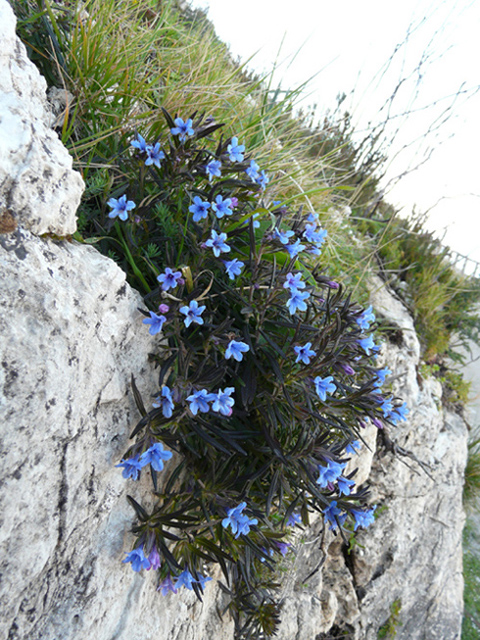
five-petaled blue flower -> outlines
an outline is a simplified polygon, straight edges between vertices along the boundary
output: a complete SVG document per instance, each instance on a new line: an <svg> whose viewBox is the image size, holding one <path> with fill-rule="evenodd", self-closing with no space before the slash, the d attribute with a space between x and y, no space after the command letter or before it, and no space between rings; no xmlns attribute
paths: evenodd
<svg viewBox="0 0 480 640"><path fill-rule="evenodd" d="M250 532L250 526L256 525L259 521L256 519L249 519L248 516L242 513L246 507L246 503L242 502L237 507L227 510L227 517L222 520L222 526L225 528L231 527L232 533L235 534L235 538L238 538L241 534L246 535Z"/></svg>
<svg viewBox="0 0 480 640"><path fill-rule="evenodd" d="M351 491L355 484L353 480L340 476L337 481L337 485L340 495L347 495L347 496L351 494Z"/></svg>
<svg viewBox="0 0 480 640"><path fill-rule="evenodd" d="M199 307L197 300L192 300L188 306L184 306L180 308L180 313L185 315L184 323L186 327L189 327L191 323L196 323L200 325L204 325L204 321L201 315L206 308L205 304Z"/></svg>
<svg viewBox="0 0 480 640"><path fill-rule="evenodd" d="M261 186L262 190L265 190L266 186L269 181L269 178L263 169L257 176L254 181Z"/></svg>
<svg viewBox="0 0 480 640"><path fill-rule="evenodd" d="M126 221L128 218L128 212L136 207L135 203L127 199L126 193L118 199L110 198L107 203L112 209L108 214L108 218L114 218L118 216L122 221Z"/></svg>
<svg viewBox="0 0 480 640"><path fill-rule="evenodd" d="M336 386L333 382L333 376L328 376L324 378L318 376L314 378L315 389L317 394L322 401L325 402L327 393L332 394L336 391Z"/></svg>
<svg viewBox="0 0 480 640"><path fill-rule="evenodd" d="M137 149L142 153L147 153L147 147L151 147L150 146L141 135L137 133L135 139L130 142L131 146L132 146Z"/></svg>
<svg viewBox="0 0 480 640"><path fill-rule="evenodd" d="M231 162L239 162L243 161L244 157L243 153L245 150L245 146L238 144L238 137L232 137L231 141L227 148L229 154L229 158Z"/></svg>
<svg viewBox="0 0 480 640"><path fill-rule="evenodd" d="M170 418L173 412L174 406L173 399L171 391L168 386L163 386L162 389L161 394L152 404L153 407L158 408L162 407L162 412L165 418Z"/></svg>
<svg viewBox="0 0 480 640"><path fill-rule="evenodd" d="M316 482L322 488L326 488L330 484L336 481L341 475L345 466L345 464L338 463L332 460L327 460L327 466L318 465L319 476Z"/></svg>
<svg viewBox="0 0 480 640"><path fill-rule="evenodd" d="M291 292L291 296L286 305L291 315L295 314L297 310L306 311L307 307L305 300L310 297L310 293L306 291L305 292L294 289Z"/></svg>
<svg viewBox="0 0 480 640"><path fill-rule="evenodd" d="M166 267L163 274L161 274L156 278L161 285L162 290L165 291L175 288L179 283L182 277L181 271L174 272L170 267Z"/></svg>
<svg viewBox="0 0 480 640"><path fill-rule="evenodd" d="M170 459L172 457L172 453L163 449L162 443L154 443L149 449L144 452L140 458L140 462L141 462L143 466L150 464L154 470L158 472L162 471L164 466L163 462Z"/></svg>
<svg viewBox="0 0 480 640"><path fill-rule="evenodd" d="M378 379L374 382L374 386L379 387L380 387L385 383L386 377L392 373L392 371L387 368L383 368L376 371L375 374L377 378Z"/></svg>
<svg viewBox="0 0 480 640"><path fill-rule="evenodd" d="M302 362L307 365L310 363L310 358L315 356L316 352L310 348L313 344L311 342L307 342L304 346L295 346L294 349L297 355L296 363Z"/></svg>
<svg viewBox="0 0 480 640"><path fill-rule="evenodd" d="M170 574L168 574L166 578L161 582L157 588L157 591L160 591L163 596L167 595L169 592L173 592L174 594L178 593L173 582Z"/></svg>
<svg viewBox="0 0 480 640"><path fill-rule="evenodd" d="M239 341L231 340L226 350L225 354L225 358L229 359L233 357L236 361L240 362L243 358L243 353L249 352L250 348L246 343Z"/></svg>
<svg viewBox="0 0 480 640"><path fill-rule="evenodd" d="M121 562L126 563L131 562L133 571L138 572L142 569L149 570L151 565L149 560L145 556L142 547L138 547L127 554L127 557Z"/></svg>
<svg viewBox="0 0 480 640"><path fill-rule="evenodd" d="M225 266L226 271L230 279L234 280L236 276L240 275L241 271L245 264L236 258L232 259L234 260L228 261L223 261Z"/></svg>
<svg viewBox="0 0 480 640"><path fill-rule="evenodd" d="M176 127L170 129L173 136L178 134L180 141L184 142L187 137L194 135L193 123L190 117L185 123L182 118L178 117L174 120Z"/></svg>
<svg viewBox="0 0 480 640"><path fill-rule="evenodd" d="M304 289L306 285L302 280L302 275L300 271L294 275L291 273L287 273L285 282L283 287L291 291L300 289Z"/></svg>
<svg viewBox="0 0 480 640"><path fill-rule="evenodd" d="M299 513L293 512L289 517L287 521L287 526L294 526L301 523L301 517Z"/></svg>
<svg viewBox="0 0 480 640"><path fill-rule="evenodd" d="M160 161L165 158L165 153L161 150L159 142L154 145L147 145L146 149L147 157L145 161L145 165L149 166L153 164L159 168L161 167Z"/></svg>
<svg viewBox="0 0 480 640"><path fill-rule="evenodd" d="M303 246L298 238L295 243L290 245L290 244L285 245L285 249L286 249L291 259L297 258L295 257L306 248L304 244Z"/></svg>
<svg viewBox="0 0 480 640"><path fill-rule="evenodd" d="M375 506L370 509L366 510L362 510L352 509L351 512L354 515L355 519L354 532L360 527L366 528L367 527L374 522L375 518L374 517L374 512L377 506Z"/></svg>
<svg viewBox="0 0 480 640"><path fill-rule="evenodd" d="M183 586L189 590L193 590L192 583L197 581L195 581L193 576L187 568L177 577L177 580L175 586L177 589Z"/></svg>
<svg viewBox="0 0 480 640"><path fill-rule="evenodd" d="M194 204L189 206L189 210L193 215L193 221L197 222L207 217L208 213L208 209L210 208L210 203L206 201L202 201L199 196L194 196Z"/></svg>
<svg viewBox="0 0 480 640"><path fill-rule="evenodd" d="M371 304L367 309L362 312L356 319L357 323L362 330L368 330L371 323L375 322L375 316L372 310Z"/></svg>
<svg viewBox="0 0 480 640"><path fill-rule="evenodd" d="M287 245L289 242L291 237L294 237L294 232L291 230L281 231L277 228L275 228L273 234L274 238L279 240L282 244Z"/></svg>
<svg viewBox="0 0 480 640"><path fill-rule="evenodd" d="M247 175L254 181L258 178L260 169L257 163L253 160L252 159L249 166L246 170Z"/></svg>
<svg viewBox="0 0 480 640"><path fill-rule="evenodd" d="M221 177L221 162L218 160L212 160L206 165L205 170L206 172L210 181L215 177Z"/></svg>
<svg viewBox="0 0 480 640"><path fill-rule="evenodd" d="M232 414L232 408L234 405L234 398L229 397L235 391L234 387L227 387L223 392L220 388L216 394L213 394L215 398L212 405L212 409L214 412L218 412L227 417Z"/></svg>
<svg viewBox="0 0 480 640"><path fill-rule="evenodd" d="M326 230L322 229L317 229L315 225L307 224L305 230L303 234L306 239L313 244L318 248L322 246L328 234Z"/></svg>
<svg viewBox="0 0 480 640"><path fill-rule="evenodd" d="M400 421L406 421L406 417L409 411L405 402L400 406L396 406L393 410L388 416L389 421L396 425Z"/></svg>
<svg viewBox="0 0 480 640"><path fill-rule="evenodd" d="M231 248L225 241L227 240L227 233L222 233L218 234L213 228L211 232L211 237L205 242L205 246L212 248L215 257L219 257L221 253L225 253L230 252Z"/></svg>
<svg viewBox="0 0 480 640"><path fill-rule="evenodd" d="M325 523L330 525L329 529L335 531L338 523L342 526L345 521L347 514L342 514L341 510L337 506L337 501L332 501L328 507L324 509Z"/></svg>
<svg viewBox="0 0 480 640"><path fill-rule="evenodd" d="M143 320L143 324L150 325L149 333L152 335L155 335L161 331L164 324L166 320L165 316L157 314L150 310L150 318L146 318Z"/></svg>
<svg viewBox="0 0 480 640"><path fill-rule="evenodd" d="M358 342L362 348L365 352L367 356L371 356L371 351L374 351L378 349L374 343L372 335L370 335L366 338L358 340Z"/></svg>
<svg viewBox="0 0 480 640"><path fill-rule="evenodd" d="M118 464L114 466L119 467L124 467L122 474L122 476L126 479L130 477L134 480L137 480L139 471L142 469L143 465L139 461L139 453L132 458L125 460L123 460Z"/></svg>
<svg viewBox="0 0 480 640"><path fill-rule="evenodd" d="M231 210L232 202L231 198L223 199L223 195L217 195L213 204L212 202L212 209L215 213L217 218L220 219L224 216L229 216L233 214L232 208Z"/></svg>
<svg viewBox="0 0 480 640"><path fill-rule="evenodd" d="M359 440L355 440L348 444L345 448L345 453L353 455L357 453L357 452L361 447L361 443Z"/></svg>
<svg viewBox="0 0 480 640"><path fill-rule="evenodd" d="M197 415L198 411L205 413L209 412L210 407L208 403L212 401L216 398L216 394L208 393L206 389L202 389L195 392L191 395L187 397L187 401L190 402L190 409L193 415Z"/></svg>

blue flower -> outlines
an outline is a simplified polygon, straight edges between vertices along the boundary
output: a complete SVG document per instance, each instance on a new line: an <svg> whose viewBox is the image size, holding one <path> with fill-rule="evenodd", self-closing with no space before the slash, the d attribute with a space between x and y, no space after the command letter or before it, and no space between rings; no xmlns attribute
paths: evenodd
<svg viewBox="0 0 480 640"><path fill-rule="evenodd" d="M386 377L392 373L392 371L387 368L376 370L375 374L377 378L373 386L380 387L385 383Z"/></svg>
<svg viewBox="0 0 480 640"><path fill-rule="evenodd" d="M252 159L249 166L246 170L247 175L254 181L258 178L260 169L257 163L253 160Z"/></svg>
<svg viewBox="0 0 480 640"><path fill-rule="evenodd" d="M283 287L292 291L300 289L304 289L306 286L305 282L302 281L302 275L300 271L294 275L291 273L287 273L285 282Z"/></svg>
<svg viewBox="0 0 480 640"><path fill-rule="evenodd" d="M327 235L327 231L322 229L317 231L316 224L307 224L303 233L304 238L313 244L320 246L322 245Z"/></svg>
<svg viewBox="0 0 480 640"><path fill-rule="evenodd" d="M336 389L336 385L332 383L334 377L330 376L325 377L327 378L322 378L318 376L314 378L315 389L317 394L322 401L325 402L327 393L332 395Z"/></svg>
<svg viewBox="0 0 480 640"><path fill-rule="evenodd" d="M180 313L185 315L184 323L186 327L189 327L191 323L196 323L200 325L204 325L204 321L201 315L206 308L205 304L199 307L197 300L192 300L188 306L184 306L180 308Z"/></svg>
<svg viewBox="0 0 480 640"><path fill-rule="evenodd" d="M395 407L388 417L389 420L395 425L400 421L406 421L406 417L409 412L405 402L400 406Z"/></svg>
<svg viewBox="0 0 480 640"><path fill-rule="evenodd" d="M316 482L322 488L326 488L330 484L336 481L341 475L346 464L341 464L336 462L332 460L327 460L327 466L318 465L319 476Z"/></svg>
<svg viewBox="0 0 480 640"><path fill-rule="evenodd" d="M175 595L177 592L177 590L174 585L170 574L168 574L166 578L161 582L157 588L157 591L160 591L163 596L167 595L169 592L173 592Z"/></svg>
<svg viewBox="0 0 480 640"><path fill-rule="evenodd" d="M149 147L152 145L147 144L145 140L141 135L137 133L136 135L136 139L135 139L130 142L131 146L132 146L137 149L142 153L147 153L147 147Z"/></svg>
<svg viewBox="0 0 480 640"><path fill-rule="evenodd" d="M180 141L184 142L187 136L193 136L194 132L192 119L189 118L185 123L182 118L178 117L174 120L176 127L170 129L173 136L178 134Z"/></svg>
<svg viewBox="0 0 480 640"><path fill-rule="evenodd" d="M337 484L340 495L350 495L352 487L354 487L355 483L353 480L340 476L337 481Z"/></svg>
<svg viewBox="0 0 480 640"><path fill-rule="evenodd" d="M212 248L215 257L219 257L221 253L230 252L231 248L225 242L227 239L227 233L222 233L218 234L213 228L211 232L211 237L205 242L205 246Z"/></svg>
<svg viewBox="0 0 480 640"><path fill-rule="evenodd" d="M308 308L304 301L310 297L310 293L306 291L304 292L293 289L291 292L291 296L286 305L291 315L294 315L298 308L300 311L304 311Z"/></svg>
<svg viewBox="0 0 480 640"><path fill-rule="evenodd" d="M196 582L187 567L177 578L175 586L177 589L183 586L189 590L193 590L192 582Z"/></svg>
<svg viewBox="0 0 480 640"><path fill-rule="evenodd" d="M165 316L157 314L150 310L150 318L146 318L143 320L143 324L150 325L149 333L152 335L155 335L161 331L164 324L166 320Z"/></svg>
<svg viewBox="0 0 480 640"><path fill-rule="evenodd" d="M367 527L374 522L375 518L374 517L374 513L376 506L368 510L360 510L352 509L351 512L354 515L355 519L354 531L357 531L358 527L366 528Z"/></svg>
<svg viewBox="0 0 480 640"><path fill-rule="evenodd" d="M325 524L330 524L330 530L335 531L339 523L341 527L345 521L347 514L342 514L341 510L337 506L337 501L332 501L328 507L324 511L325 520Z"/></svg>
<svg viewBox="0 0 480 640"><path fill-rule="evenodd" d="M269 181L269 178L263 169L258 176L255 178L255 182L261 186L262 190L265 190L266 186Z"/></svg>
<svg viewBox="0 0 480 640"><path fill-rule="evenodd" d="M371 356L371 351L374 351L378 349L375 344L374 344L372 335L367 336L369 337L363 339L359 339L358 342L360 345L364 350L367 356Z"/></svg>
<svg viewBox="0 0 480 640"><path fill-rule="evenodd" d="M287 522L287 526L294 526L301 523L301 517L299 513L293 512L289 517Z"/></svg>
<svg viewBox="0 0 480 640"><path fill-rule="evenodd" d="M233 214L233 210L231 209L232 201L229 197L224 200L222 195L217 195L215 199L215 203L212 204L212 208L215 213L217 218L220 219L224 216L229 216Z"/></svg>
<svg viewBox="0 0 480 640"><path fill-rule="evenodd" d="M214 177L221 177L221 162L218 160L212 160L206 165L205 169L208 176L210 182Z"/></svg>
<svg viewBox="0 0 480 640"><path fill-rule="evenodd" d="M206 582L210 581L213 579L211 577L205 576L200 575L202 574L198 574L197 573L198 577L197 583L200 584L202 591L204 590Z"/></svg>
<svg viewBox="0 0 480 640"><path fill-rule="evenodd" d="M153 146L147 144L146 151L148 157L145 161L145 165L149 166L153 164L160 168L161 166L160 161L165 158L165 154L161 149L158 142Z"/></svg>
<svg viewBox="0 0 480 640"><path fill-rule="evenodd" d="M194 196L194 203L189 207L189 211L193 213L193 221L197 222L207 217L208 215L208 210L210 207L210 202L202 201L199 196Z"/></svg>
<svg viewBox="0 0 480 640"><path fill-rule="evenodd" d="M172 453L163 449L162 443L154 443L149 449L144 452L140 458L140 461L144 467L149 463L155 471L159 472L163 470L164 466L163 462L168 460L172 457Z"/></svg>
<svg viewBox="0 0 480 640"><path fill-rule="evenodd" d="M222 520L222 526L225 528L231 527L232 533L235 534L235 538L238 538L241 534L246 535L250 532L250 526L256 525L259 521L256 519L249 519L246 515L242 513L246 506L246 502L242 502L237 507L227 510L227 517Z"/></svg>
<svg viewBox="0 0 480 640"><path fill-rule="evenodd" d="M136 207L135 203L127 199L126 193L118 199L110 198L107 203L112 209L108 214L108 218L114 218L118 216L122 221L126 221L128 218L128 212Z"/></svg>
<svg viewBox="0 0 480 640"><path fill-rule="evenodd" d="M360 441L359 440L355 440L348 444L345 448L345 453L353 455L357 453L357 450L360 450L362 445Z"/></svg>
<svg viewBox="0 0 480 640"><path fill-rule="evenodd" d="M375 322L375 316L372 310L371 304L367 309L362 312L356 319L357 324L359 325L361 329L367 331L370 327L370 323Z"/></svg>
<svg viewBox="0 0 480 640"><path fill-rule="evenodd" d="M285 543L277 541L274 541L275 544L283 557L288 553L290 546L291 548L291 543Z"/></svg>
<svg viewBox="0 0 480 640"><path fill-rule="evenodd" d="M179 271L174 272L171 268L167 267L166 268L163 273L156 277L158 281L161 285L162 290L165 291L175 288L179 284L179 280L181 280L182 276L181 272Z"/></svg>
<svg viewBox="0 0 480 640"><path fill-rule="evenodd" d="M382 410L385 417L388 417L391 413L393 409L393 407L392 398L382 398L380 395L380 399L379 401L381 410Z"/></svg>
<svg viewBox="0 0 480 640"><path fill-rule="evenodd" d="M150 570L150 561L144 556L143 548L139 547L131 551L127 556L122 562L124 563L131 562L133 571L138 572L142 569Z"/></svg>
<svg viewBox="0 0 480 640"><path fill-rule="evenodd" d="M295 243L291 245L287 244L285 247L291 259L297 258L295 257L306 248L305 245L301 244L299 239L297 239Z"/></svg>
<svg viewBox="0 0 480 640"><path fill-rule="evenodd" d="M229 396L236 390L232 387L227 387L223 392L220 388L217 394L213 394L215 399L212 405L212 409L214 412L218 412L225 416L230 416L232 413L232 408L234 405L234 399Z"/></svg>
<svg viewBox="0 0 480 640"><path fill-rule="evenodd" d="M137 480L139 471L143 466L139 461L139 456L138 454L131 458L122 461L118 464L114 466L119 467L124 467L122 475L125 479L132 477L133 480Z"/></svg>
<svg viewBox="0 0 480 640"><path fill-rule="evenodd" d="M227 148L229 154L229 158L231 162L239 162L243 161L244 157L243 153L245 150L245 146L238 144L238 137L232 137L231 141Z"/></svg>
<svg viewBox="0 0 480 640"><path fill-rule="evenodd" d="M279 240L282 244L287 245L289 242L291 237L294 236L294 232L291 230L281 231L277 228L275 228L273 233L273 237Z"/></svg>
<svg viewBox="0 0 480 640"><path fill-rule="evenodd" d="M235 280L235 276L241 275L241 271L244 266L244 263L235 258L230 261L223 261L228 275L231 280Z"/></svg>
<svg viewBox="0 0 480 640"><path fill-rule="evenodd" d="M312 342L308 342L303 346L295 346L294 349L297 355L296 363L302 362L307 365L310 363L310 358L316 355L316 352L310 349Z"/></svg>
<svg viewBox="0 0 480 640"><path fill-rule="evenodd" d="M225 354L225 358L229 359L233 357L236 361L240 362L243 358L243 353L249 352L250 348L246 343L239 341L231 340L226 350Z"/></svg>
<svg viewBox="0 0 480 640"><path fill-rule="evenodd" d="M150 562L150 568L154 570L157 570L161 565L161 558L155 545L154 543L150 553L148 557L148 561Z"/></svg>
<svg viewBox="0 0 480 640"><path fill-rule="evenodd" d="M169 418L172 416L174 405L172 396L171 391L168 386L163 386L162 389L161 394L151 405L156 408L162 407L162 412L164 417Z"/></svg>
<svg viewBox="0 0 480 640"><path fill-rule="evenodd" d="M206 389L202 389L195 392L191 395L187 397L187 401L190 402L190 410L193 415L197 415L198 411L200 411L203 413L207 413L210 408L208 402L212 401L216 398L216 394L208 393Z"/></svg>

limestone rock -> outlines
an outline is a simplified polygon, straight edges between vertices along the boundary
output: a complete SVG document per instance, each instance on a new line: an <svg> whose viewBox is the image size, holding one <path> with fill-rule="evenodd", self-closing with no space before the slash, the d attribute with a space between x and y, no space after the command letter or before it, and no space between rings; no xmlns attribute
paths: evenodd
<svg viewBox="0 0 480 640"><path fill-rule="evenodd" d="M57 134L49 128L51 117L46 104L46 82L28 59L25 48L15 35L15 18L8 1L0 0L0 23L2 27L2 45L0 49L0 215L5 209L14 215L18 224L37 234L51 233L60 236L72 234L76 231L76 213L83 189L83 182L78 172L72 170L72 159L58 138Z"/></svg>

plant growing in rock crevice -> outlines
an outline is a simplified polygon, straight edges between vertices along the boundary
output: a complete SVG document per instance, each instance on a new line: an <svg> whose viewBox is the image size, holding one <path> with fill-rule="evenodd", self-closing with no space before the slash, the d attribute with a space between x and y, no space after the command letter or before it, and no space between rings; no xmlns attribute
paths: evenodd
<svg viewBox="0 0 480 640"><path fill-rule="evenodd" d="M120 464L124 477L136 479L149 466L157 502L149 512L130 496L138 521L133 530L137 539L126 559L135 571L152 568L160 570L159 590L164 594L184 586L201 597L206 583L205 562L220 564L239 639L273 635L279 619L274 570L277 560L289 551L288 527L301 522L307 525L312 511L323 513L326 525L341 532L348 517L357 529L373 522L373 509L366 507L367 489L355 486L355 472L343 476L347 460L355 453L366 421L395 423L405 417L406 407L379 392L389 370L375 370L376 347L370 332L375 319L371 309L362 310L316 264L326 235L313 212L293 211L279 201L271 203L265 193L269 179L234 136L213 145L212 135L221 125L194 115L185 121L165 113L170 137L150 143L137 132L131 143L109 202L110 233L145 293L144 325L159 341L153 357L159 368L159 387L149 411L132 383L141 418L130 437L134 440ZM166 477L160 486L157 477L162 470ZM178 454L172 459L164 444Z"/></svg>

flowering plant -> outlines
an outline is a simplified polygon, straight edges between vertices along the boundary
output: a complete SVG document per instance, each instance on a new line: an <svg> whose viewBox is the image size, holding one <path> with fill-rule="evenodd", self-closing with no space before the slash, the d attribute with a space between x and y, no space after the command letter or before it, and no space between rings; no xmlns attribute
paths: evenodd
<svg viewBox="0 0 480 640"><path fill-rule="evenodd" d="M138 521L132 529L137 541L125 560L136 571L153 568L159 571L159 591L164 595L184 586L201 598L208 576L203 575L212 562L219 565L225 579L222 589L229 594L239 639L273 635L280 619L273 570L290 548L286 540L295 523L307 525L313 511L323 515L326 526L342 535L348 520L356 530L373 522L374 508L367 507L368 489L355 484L355 472L344 475L346 463L358 448L367 420L379 427L405 418L406 407L394 398L382 396L380 389L388 372L374 366L378 349L370 332L375 319L371 306L365 310L345 296L341 286L322 273L318 260L326 235L315 212L291 211L287 204L270 200L266 191L269 178L236 137L221 140L213 151L207 145L218 125L195 115L185 121L165 114L170 133L161 141L148 142L137 132L124 163L139 170L138 179L120 185L109 203L120 219L111 222L122 240L135 277L144 285L146 309L142 309L150 334L159 336L154 357L159 370L158 389L149 410L131 380L141 418L131 434L133 441L120 464L124 477L135 480L149 467L157 503L149 512L130 496Z"/></svg>

